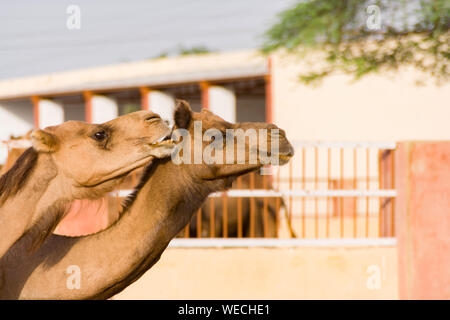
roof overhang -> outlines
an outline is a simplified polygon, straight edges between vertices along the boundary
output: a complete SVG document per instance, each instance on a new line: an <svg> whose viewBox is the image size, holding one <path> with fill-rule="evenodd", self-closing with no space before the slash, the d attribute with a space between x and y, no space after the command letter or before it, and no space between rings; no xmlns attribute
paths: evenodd
<svg viewBox="0 0 450 320"><path fill-rule="evenodd" d="M55 96L82 93L83 91L104 92L126 89L144 87L154 88L202 82L218 82L262 77L268 74L268 68L267 59L251 51L245 52L201 55L194 57L182 57L162 59L125 64L52 74L43 76L9 80L0 82L0 100L9 100L37 96Z"/></svg>

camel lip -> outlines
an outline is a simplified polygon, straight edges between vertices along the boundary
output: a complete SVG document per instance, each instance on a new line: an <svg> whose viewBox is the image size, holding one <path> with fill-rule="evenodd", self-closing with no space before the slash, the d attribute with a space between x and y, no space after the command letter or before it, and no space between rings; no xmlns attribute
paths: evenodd
<svg viewBox="0 0 450 320"><path fill-rule="evenodd" d="M278 156L280 160L288 162L292 157L291 155L285 155L281 154Z"/></svg>
<svg viewBox="0 0 450 320"><path fill-rule="evenodd" d="M168 145L174 145L174 141L171 138L171 134L168 134L163 136L157 140L149 144L151 146Z"/></svg>

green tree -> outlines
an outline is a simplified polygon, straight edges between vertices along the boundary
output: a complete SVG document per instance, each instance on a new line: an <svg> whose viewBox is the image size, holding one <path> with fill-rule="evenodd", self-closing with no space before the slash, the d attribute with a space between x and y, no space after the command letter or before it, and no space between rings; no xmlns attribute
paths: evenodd
<svg viewBox="0 0 450 320"><path fill-rule="evenodd" d="M163 51L155 57L153 57L157 59L160 58L165 58L171 56L183 56L197 54L204 54L214 52L205 46L201 45L189 47L186 47L182 45L178 45L175 49L171 50L165 50Z"/></svg>
<svg viewBox="0 0 450 320"><path fill-rule="evenodd" d="M315 82L337 71L353 75L356 80L367 74L385 69L397 69L403 65L413 66L431 75L440 83L447 81L449 77L450 41L449 33L450 19L450 0L389 0L384 1L344 0L311 0L298 2L292 7L280 13L275 24L264 35L263 52L268 53L284 48L287 52L294 52L306 56L311 52L320 61L308 70L300 74L300 80L305 83Z"/></svg>

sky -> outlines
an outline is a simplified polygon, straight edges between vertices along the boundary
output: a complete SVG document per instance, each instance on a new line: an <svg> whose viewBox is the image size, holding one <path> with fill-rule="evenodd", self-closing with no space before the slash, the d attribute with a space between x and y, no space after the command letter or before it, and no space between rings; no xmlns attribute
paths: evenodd
<svg viewBox="0 0 450 320"><path fill-rule="evenodd" d="M155 57L166 51L173 52L180 46L187 47L204 46L213 51L226 51L256 48L262 43L262 35L276 20L276 14L292 5L295 0L229 0L225 1L213 0L165 0L161 1L141 0L114 1L110 0L13 0L0 0L0 79L5 79L139 60ZM79 28L68 28L67 23L74 27L74 11L66 12L71 5L76 5L80 13Z"/></svg>

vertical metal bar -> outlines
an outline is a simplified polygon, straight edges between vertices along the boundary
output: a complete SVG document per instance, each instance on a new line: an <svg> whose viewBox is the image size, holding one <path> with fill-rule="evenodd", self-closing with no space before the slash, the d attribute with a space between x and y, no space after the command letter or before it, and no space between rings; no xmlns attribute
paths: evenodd
<svg viewBox="0 0 450 320"><path fill-rule="evenodd" d="M356 238L357 236L357 199L356 195L353 199L353 237ZM354 167L353 174L353 189L356 190L357 188L357 148L354 148L353 153L353 163Z"/></svg>
<svg viewBox="0 0 450 320"><path fill-rule="evenodd" d="M202 236L202 212L201 207L197 212L197 238L201 238Z"/></svg>
<svg viewBox="0 0 450 320"><path fill-rule="evenodd" d="M250 237L252 238L254 237L255 221L255 201L254 197L250 197ZM253 190L254 190L255 186L255 172L251 172L253 173L250 173L250 189Z"/></svg>
<svg viewBox="0 0 450 320"><path fill-rule="evenodd" d="M318 147L315 147L314 150L315 167L314 180L314 187L316 191L318 188L318 167L319 163L318 156ZM314 212L315 226L315 238L318 238L318 197L315 197L314 200L314 206L315 214Z"/></svg>
<svg viewBox="0 0 450 320"><path fill-rule="evenodd" d="M214 201L215 201L213 197L209 197L210 207L210 237L214 238L215 236L215 205Z"/></svg>
<svg viewBox="0 0 450 320"><path fill-rule="evenodd" d="M293 189L293 161L290 161L289 164L289 190L292 191ZM293 197L291 196L289 196L289 206L288 215L288 219L287 223L291 225L292 225L292 221L293 201Z"/></svg>
<svg viewBox="0 0 450 320"><path fill-rule="evenodd" d="M185 238L189 238L190 236L189 232L190 230L190 223L189 223L185 226L184 231L184 236Z"/></svg>
<svg viewBox="0 0 450 320"><path fill-rule="evenodd" d="M278 239L279 233L279 228L280 218L279 213L281 204L280 197L276 197L276 236ZM280 191L280 167L278 167L277 170L277 191Z"/></svg>
<svg viewBox="0 0 450 320"><path fill-rule="evenodd" d="M281 204L280 201L280 197L276 197L276 236L278 239L279 235L279 213Z"/></svg>
<svg viewBox="0 0 450 320"><path fill-rule="evenodd" d="M344 150L341 146L340 153L340 190L344 189ZM340 235L342 239L344 235L344 216L343 209L344 211L343 201L343 197L340 197Z"/></svg>
<svg viewBox="0 0 450 320"><path fill-rule="evenodd" d="M223 237L226 238L228 237L228 198L226 192L224 192L223 195L222 200L223 198Z"/></svg>
<svg viewBox="0 0 450 320"><path fill-rule="evenodd" d="M366 150L366 189L369 190L370 188L370 150L368 147ZM365 235L367 239L369 235L369 205L370 197L366 197L366 212L365 223L366 221L365 230Z"/></svg>
<svg viewBox="0 0 450 320"><path fill-rule="evenodd" d="M383 183L382 176L382 152L379 148L378 153L378 189L381 190L382 188L382 181ZM383 198L381 197L379 197L379 206L378 225L378 236L381 237L382 235L382 212Z"/></svg>
<svg viewBox="0 0 450 320"><path fill-rule="evenodd" d="M330 228L330 199L328 196L326 199L326 237L329 238ZM328 148L327 153L327 190L331 189L330 188L331 165L331 148Z"/></svg>
<svg viewBox="0 0 450 320"><path fill-rule="evenodd" d="M395 237L395 197L392 197L391 200L391 237ZM391 150L391 189L395 190L395 150Z"/></svg>
<svg viewBox="0 0 450 320"><path fill-rule="evenodd" d="M305 190L306 186L306 162L305 164L306 158L306 152L304 146L302 149L302 190ZM305 227L306 219L306 198L302 197L302 238L305 238L306 234L306 225Z"/></svg>
<svg viewBox="0 0 450 320"><path fill-rule="evenodd" d="M268 199L269 198L265 197L263 199L263 233L264 237L267 237L268 235ZM263 175L263 189L266 190L267 190L267 188L266 175Z"/></svg>
<svg viewBox="0 0 450 320"><path fill-rule="evenodd" d="M237 199L237 214L238 232L238 237L241 238L242 238L243 234L242 229L242 199L243 198L239 197ZM237 187L239 190L242 189L242 177L239 177L237 180Z"/></svg>

